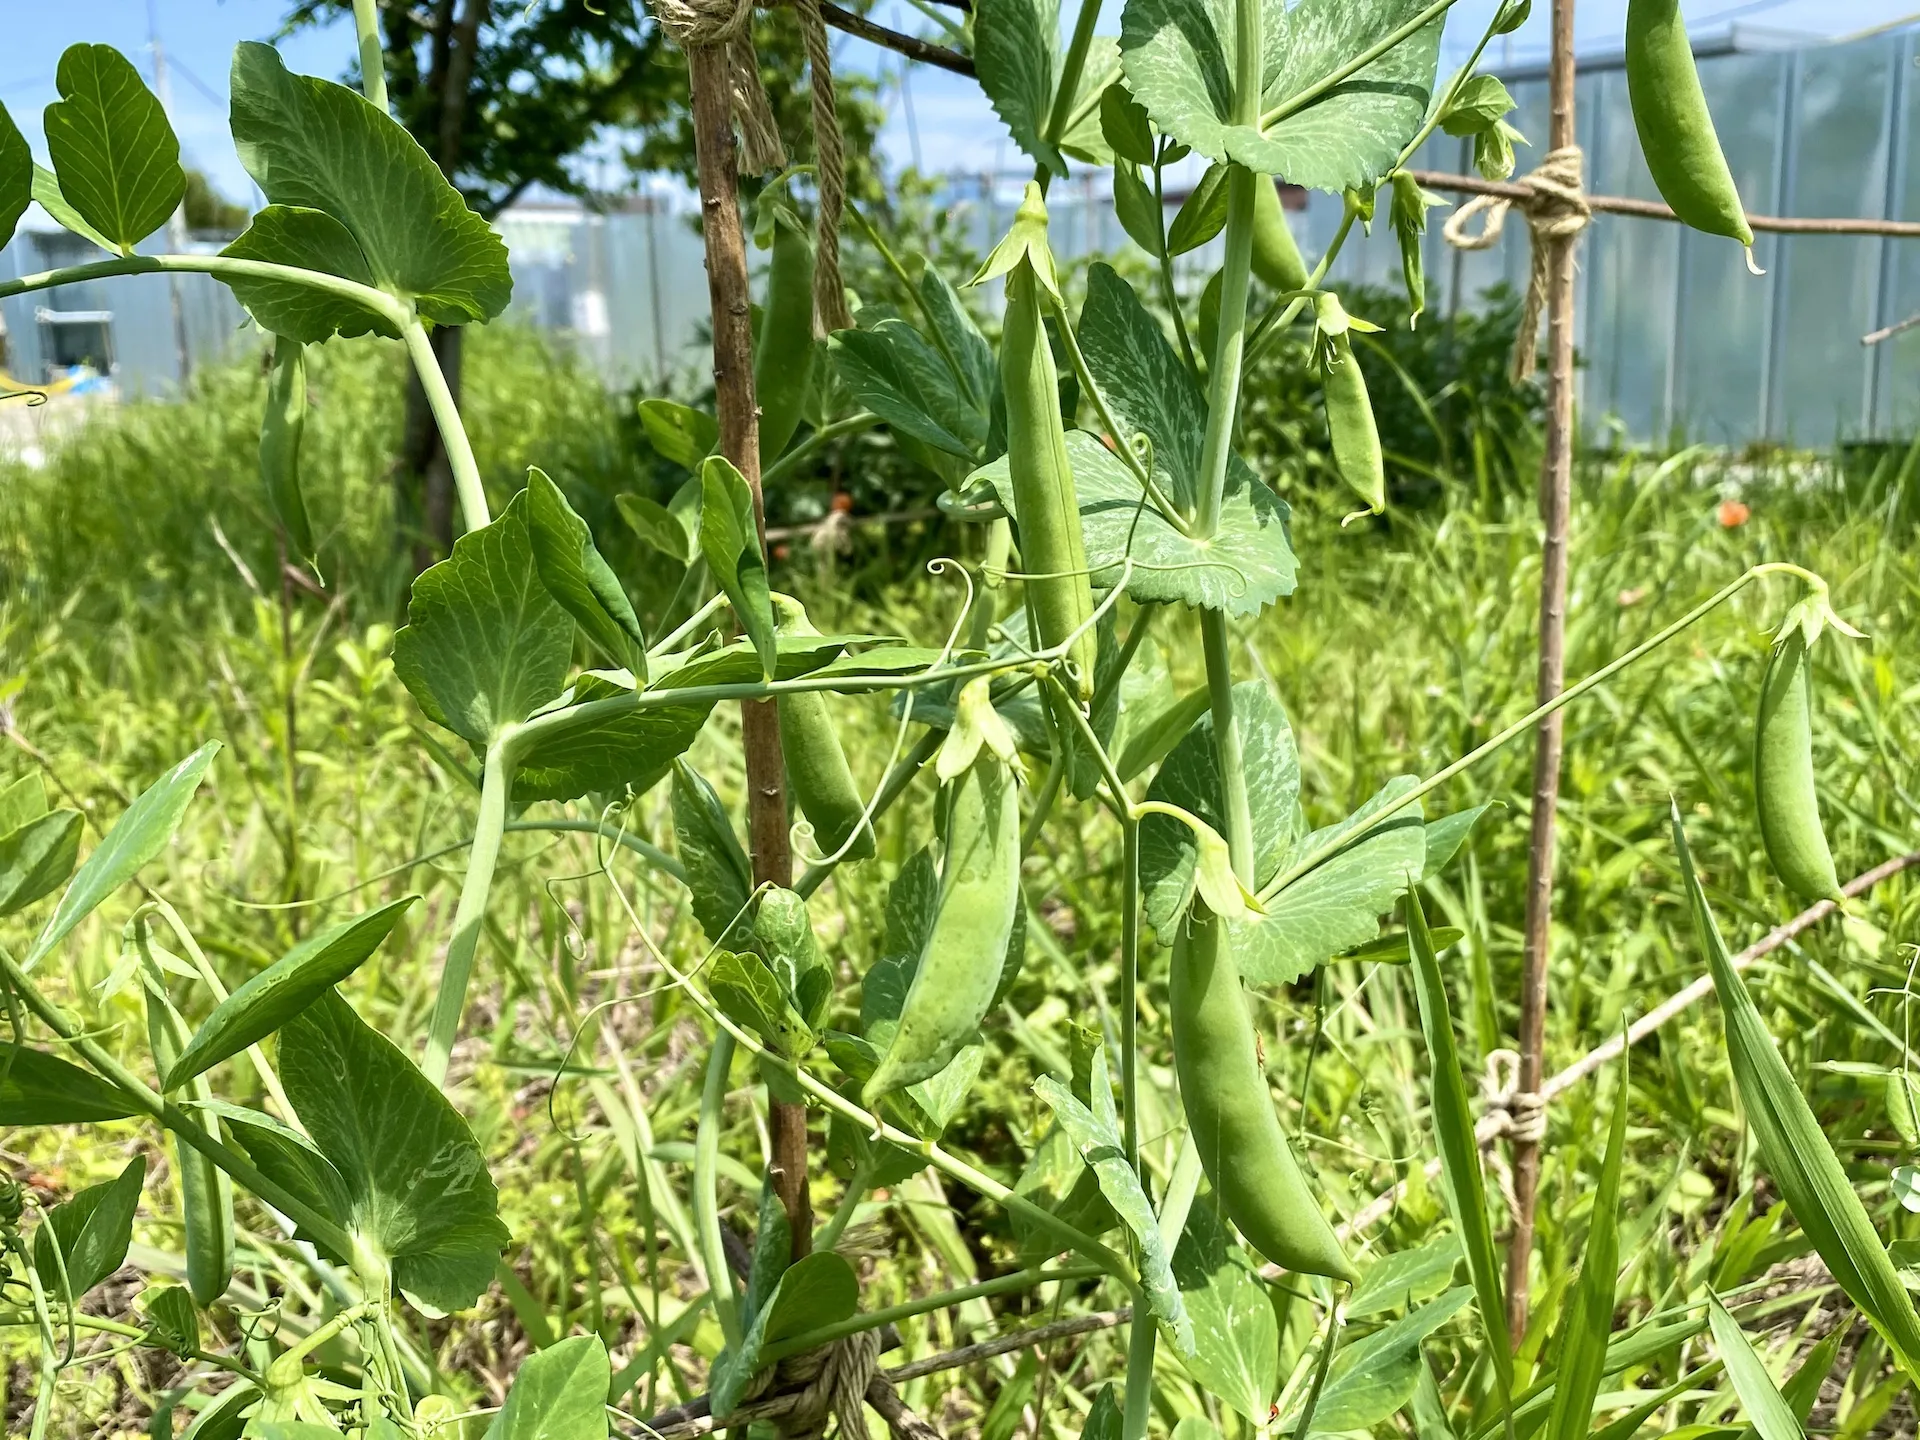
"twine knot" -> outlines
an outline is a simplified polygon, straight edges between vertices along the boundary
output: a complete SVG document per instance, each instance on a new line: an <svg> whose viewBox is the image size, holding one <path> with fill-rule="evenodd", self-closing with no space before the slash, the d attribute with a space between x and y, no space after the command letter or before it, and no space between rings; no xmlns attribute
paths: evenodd
<svg viewBox="0 0 1920 1440"><path fill-rule="evenodd" d="M797 1402L778 1423L783 1440L820 1440L830 1416L838 1419L842 1440L870 1440L864 1410L868 1387L876 1374L883 1337L878 1329L859 1332L782 1362L778 1368L777 1386L784 1391L799 1386Z"/></svg>
<svg viewBox="0 0 1920 1440"><path fill-rule="evenodd" d="M1499 1120L1502 1133L1517 1143L1541 1145L1546 1135L1546 1097L1539 1092L1519 1089L1520 1057L1514 1050L1502 1048L1487 1052L1482 1090L1486 1114Z"/></svg>
<svg viewBox="0 0 1920 1440"><path fill-rule="evenodd" d="M786 166L786 153L760 76L750 28L754 0L653 0L655 16L671 40L683 51L720 47L725 49L732 113L739 136L739 168L743 174L757 174Z"/></svg>
<svg viewBox="0 0 1920 1440"><path fill-rule="evenodd" d="M1547 298L1550 240L1573 240L1590 221L1591 211L1583 189L1583 153L1577 145L1554 149L1517 186L1527 192L1524 199L1478 194L1448 217L1442 229L1445 240L1459 250L1488 250L1500 240L1509 211L1517 205L1526 217L1529 232L1530 273L1510 368L1511 377L1516 385L1530 378L1538 364L1538 329ZM1478 231L1468 231L1467 224L1477 217L1482 225Z"/></svg>

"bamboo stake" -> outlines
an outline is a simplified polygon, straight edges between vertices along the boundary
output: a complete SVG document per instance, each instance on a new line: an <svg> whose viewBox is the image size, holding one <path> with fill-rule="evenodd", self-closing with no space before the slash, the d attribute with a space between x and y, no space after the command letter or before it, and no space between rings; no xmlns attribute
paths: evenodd
<svg viewBox="0 0 1920 1440"><path fill-rule="evenodd" d="M694 45L687 51L713 333L713 364L720 449L746 479L753 496L756 524L764 554L766 523L760 472L758 413L753 374L753 338L745 247L738 200L737 141L733 126L729 59L723 45ZM749 842L755 883L791 887L792 870L777 699L742 703L743 746L747 778ZM813 1227L808 1180L805 1106L776 1100L770 1102L773 1159L770 1174L788 1220L796 1259L808 1252Z"/></svg>
<svg viewBox="0 0 1920 1440"><path fill-rule="evenodd" d="M1536 695L1542 705L1554 699L1563 688L1573 421L1575 234L1536 235L1533 243L1548 245L1549 406L1540 490L1543 535ZM1563 749L1564 711L1547 716L1536 735L1519 1037L1519 1092L1538 1092L1543 1076L1556 820ZM1513 1169L1517 1204L1508 1262L1509 1331L1516 1349L1523 1339L1529 1307L1529 1277L1539 1165L1538 1133L1513 1137ZM1577 145L1575 114L1574 0L1553 0L1552 25L1550 149L1556 151Z"/></svg>

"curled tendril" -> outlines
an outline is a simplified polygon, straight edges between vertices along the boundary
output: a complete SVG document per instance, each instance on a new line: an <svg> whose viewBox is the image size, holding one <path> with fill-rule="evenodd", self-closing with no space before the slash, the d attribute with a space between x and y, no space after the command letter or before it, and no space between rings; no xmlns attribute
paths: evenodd
<svg viewBox="0 0 1920 1440"><path fill-rule="evenodd" d="M8 389L0 386L0 402L13 399L25 398L27 408L37 408L49 402L50 395L48 391L29 387L17 389Z"/></svg>

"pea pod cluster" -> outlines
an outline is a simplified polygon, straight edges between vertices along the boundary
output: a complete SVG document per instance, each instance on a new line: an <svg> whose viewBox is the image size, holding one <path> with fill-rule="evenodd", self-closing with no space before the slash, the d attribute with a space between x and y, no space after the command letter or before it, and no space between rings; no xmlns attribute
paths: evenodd
<svg viewBox="0 0 1920 1440"><path fill-rule="evenodd" d="M996 993L1021 904L1019 807L1014 771L990 749L984 748L953 783L949 795L938 912L921 953L889 1048L863 1089L869 1107L885 1095L937 1075L977 1033Z"/></svg>
<svg viewBox="0 0 1920 1440"><path fill-rule="evenodd" d="M1708 110L1678 0L1629 0L1625 29L1625 64L1630 103L1643 154L1660 194L1682 222L1704 232L1733 238L1751 248L1753 235Z"/></svg>
<svg viewBox="0 0 1920 1440"><path fill-rule="evenodd" d="M1810 652L1802 608L1797 606L1774 645L1762 683L1753 739L1753 773L1758 822L1769 863L1787 888L1804 901L1842 900L1838 876L1821 820L1812 755L1812 696Z"/></svg>
<svg viewBox="0 0 1920 1440"><path fill-rule="evenodd" d="M779 725L789 791L825 854L861 861L875 853L875 838L865 818L865 803L850 768L825 692L801 691L783 695L778 702ZM776 600L780 613L779 632L788 635L818 635L800 604L782 595Z"/></svg>
<svg viewBox="0 0 1920 1440"><path fill-rule="evenodd" d="M1351 1280L1356 1274L1304 1177L1274 1112L1226 922L1215 916L1195 917L1174 944L1170 976L1170 1014L1174 1057L1183 1108L1205 1172L1224 1211L1252 1247L1268 1260L1291 1270Z"/></svg>

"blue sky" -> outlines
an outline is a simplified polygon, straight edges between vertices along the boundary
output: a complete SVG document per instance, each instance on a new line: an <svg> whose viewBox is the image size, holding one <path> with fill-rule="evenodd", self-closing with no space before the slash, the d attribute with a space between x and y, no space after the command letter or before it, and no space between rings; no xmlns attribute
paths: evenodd
<svg viewBox="0 0 1920 1440"><path fill-rule="evenodd" d="M4 104L42 156L40 112L55 97L54 76L60 52L76 40L104 41L122 49L151 77L149 28L157 28L172 65L172 103L185 154L233 198L251 200L251 188L228 139L225 114L226 75L231 49L242 39L274 39L285 8L283 0L7 0L7 55L0 63L0 104ZM887 78L885 148L897 166L917 161L929 171L1015 168L1021 164L971 81L917 66L902 90L896 58L841 37L840 64L883 74ZM1835 38L1920 13L1920 0L1683 0L1683 10L1697 38L1738 24ZM352 26L344 22L288 40L282 45L292 68L337 77L352 63ZM1583 51L1617 50L1625 0L1578 0L1578 35ZM1492 53L1491 61L1521 63L1545 57L1550 0L1538 0L1528 25ZM1458 0L1448 27L1448 58L1457 62L1479 33L1498 0ZM874 18L907 30L930 28L903 0L880 0ZM1107 0L1100 30L1116 32L1122 0Z"/></svg>

